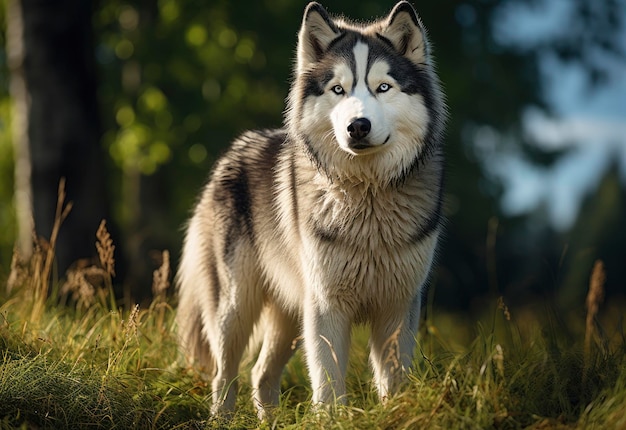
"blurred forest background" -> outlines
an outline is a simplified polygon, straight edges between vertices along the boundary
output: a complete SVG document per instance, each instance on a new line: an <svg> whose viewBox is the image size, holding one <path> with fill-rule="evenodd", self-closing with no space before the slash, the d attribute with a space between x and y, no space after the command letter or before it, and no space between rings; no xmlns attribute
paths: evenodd
<svg viewBox="0 0 626 430"><path fill-rule="evenodd" d="M63 176L73 209L61 229L57 251L58 277L74 261L94 255L95 232L104 217L116 243L117 286L139 300L149 297L153 270L163 249L170 249L175 266L181 243L181 229L215 159L238 133L246 129L280 126L293 63L296 36L306 2L282 0L237 1L119 0L6 0L1 4L0 85L0 279L7 279L15 243L27 248L31 239L30 204L38 236L50 237L59 180ZM435 305L468 310L480 308L482 297L505 294L509 303L548 298L563 307L583 306L592 265L597 258L605 261L608 295L623 297L626 287L626 3L621 0L464 0L414 4L430 34L451 114L446 143L448 166L446 207L447 225L433 282ZM387 14L394 1L346 0L325 4L329 11L364 20ZM585 110L601 94L614 97L596 113Z"/></svg>

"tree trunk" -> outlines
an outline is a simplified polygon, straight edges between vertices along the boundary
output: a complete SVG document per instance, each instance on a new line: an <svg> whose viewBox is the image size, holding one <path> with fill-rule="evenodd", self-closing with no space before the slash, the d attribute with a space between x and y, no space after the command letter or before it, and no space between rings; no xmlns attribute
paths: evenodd
<svg viewBox="0 0 626 430"><path fill-rule="evenodd" d="M107 203L104 175L103 155L100 145L101 134L96 95L96 77L91 24L92 16L92 1L86 0L9 0L8 7L9 58L12 77L11 90L15 103L14 139L16 158L16 201L18 213L20 248L28 253L28 239L31 234L32 225L29 221L31 206L35 229L38 235L49 238L54 220L59 180L65 176L67 199L73 202L73 209L61 228L57 244L56 255L59 272L63 273L75 260L95 255L95 233L100 221L107 216Z"/></svg>

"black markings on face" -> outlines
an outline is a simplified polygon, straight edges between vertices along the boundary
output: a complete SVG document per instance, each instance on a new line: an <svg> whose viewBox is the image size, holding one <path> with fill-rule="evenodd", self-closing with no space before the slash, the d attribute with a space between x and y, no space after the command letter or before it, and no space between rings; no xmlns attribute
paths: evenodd
<svg viewBox="0 0 626 430"><path fill-rule="evenodd" d="M305 98L311 96L320 96L324 94L326 85L334 78L334 73L331 68L327 70L316 70L308 74L304 78L306 80L303 97Z"/></svg>
<svg viewBox="0 0 626 430"><path fill-rule="evenodd" d="M367 45L368 51L365 81L368 82L370 70L376 61L383 61L389 64L389 74L397 83L401 91L410 95L418 94L423 95L427 104L432 95L432 83L429 74L422 65L417 65L407 58L399 54L391 42L383 36L378 34L372 37L362 35L349 30L344 30L339 37L331 42L315 67L303 77L305 81L303 97L323 95L327 85L334 77L333 69L338 63L342 62L348 66L354 78L351 90L352 92L361 78L358 73L357 60L354 51L355 46L360 42Z"/></svg>

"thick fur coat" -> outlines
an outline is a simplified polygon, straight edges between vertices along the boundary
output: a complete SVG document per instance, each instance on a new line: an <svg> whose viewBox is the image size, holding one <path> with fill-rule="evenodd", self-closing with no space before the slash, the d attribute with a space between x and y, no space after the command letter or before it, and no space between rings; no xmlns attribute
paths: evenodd
<svg viewBox="0 0 626 430"><path fill-rule="evenodd" d="M382 400L393 393L412 363L422 295L431 268L441 227L443 164L442 139L446 111L424 28L410 3L400 1L387 17L368 25L331 18L323 7L313 2L306 8L298 40L297 61L283 129L247 132L236 140L228 152L218 161L188 223L177 281L179 300L177 321L182 350L211 371L215 413L234 408L240 360L256 325L263 337L259 356L252 370L253 397L262 417L266 407L278 402L281 372L293 352L293 339L302 336L313 392L313 403L343 401L351 325L364 322L371 327L370 358L375 384Z"/></svg>

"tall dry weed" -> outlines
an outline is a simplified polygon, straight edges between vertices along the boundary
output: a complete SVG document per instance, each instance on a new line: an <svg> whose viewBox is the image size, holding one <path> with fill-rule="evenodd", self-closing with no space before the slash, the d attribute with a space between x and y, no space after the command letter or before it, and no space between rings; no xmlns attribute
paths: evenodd
<svg viewBox="0 0 626 430"><path fill-rule="evenodd" d="M129 314L128 319L125 323L122 319L122 330L125 341L129 341L130 339L138 337L138 328L140 324L139 320L140 312L140 307L137 303L132 309Z"/></svg>
<svg viewBox="0 0 626 430"><path fill-rule="evenodd" d="M507 322L511 320L511 314L509 309L507 305L505 304L503 296L499 296L497 300L497 308L502 311L502 313Z"/></svg>
<svg viewBox="0 0 626 430"><path fill-rule="evenodd" d="M115 247L109 233L106 228L106 221L102 220L96 233L97 242L96 243L96 248L98 253L100 265L107 273L111 278L115 276L115 264L114 253Z"/></svg>
<svg viewBox="0 0 626 430"><path fill-rule="evenodd" d="M98 253L98 262L92 264L87 260L83 260L76 263L67 271L67 278L61 289L61 294L66 295L70 295L75 302L78 308L86 309L90 307L99 300L101 304L105 304L107 296L112 295L112 279L115 275L115 264L114 253L115 247L109 233L106 228L106 221L102 220L96 234L96 249Z"/></svg>
<svg viewBox="0 0 626 430"><path fill-rule="evenodd" d="M39 295L38 305L42 310L48 295L51 271L55 255L56 244L61 225L65 220L71 211L73 204L72 202L66 202L65 182L65 178L61 178L58 189L57 202L54 221L49 243L47 247L45 257L43 269L41 273L41 287L38 291Z"/></svg>
<svg viewBox="0 0 626 430"><path fill-rule="evenodd" d="M158 269L153 272L153 277L152 290L155 300L160 301L164 300L168 289L170 286L170 277L171 273L170 262L170 254L168 250L163 250L161 254L161 263Z"/></svg>
<svg viewBox="0 0 626 430"><path fill-rule="evenodd" d="M171 267L170 264L170 254L168 250L163 250L161 254L161 263L158 269L153 272L153 281L152 286L153 300L151 308L155 310L157 314L156 322L158 331L163 332L165 329L165 316L167 307L169 306L166 300L167 291L170 286Z"/></svg>
<svg viewBox="0 0 626 430"><path fill-rule="evenodd" d="M597 260L594 265L590 279L589 290L586 299L587 316L586 317L584 348L585 364L585 369L589 369L592 351L592 340L597 334L596 325L595 323L599 310L604 298L604 284L606 279L606 275L604 265L601 260Z"/></svg>
<svg viewBox="0 0 626 430"><path fill-rule="evenodd" d="M31 255L23 255L19 249L15 248L11 264L11 269L7 283L7 290L10 291L17 288L23 288L29 292L23 296L29 298L28 305L32 305L30 313L30 321L37 321L43 313L50 289L52 278L52 270L55 257L55 249L60 228L72 209L72 202L66 202L65 179L61 178L58 189L57 201L53 225L49 241L42 237L38 237L33 230L33 245Z"/></svg>

